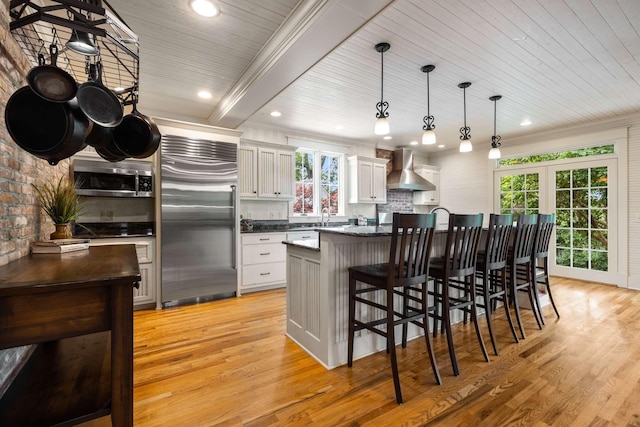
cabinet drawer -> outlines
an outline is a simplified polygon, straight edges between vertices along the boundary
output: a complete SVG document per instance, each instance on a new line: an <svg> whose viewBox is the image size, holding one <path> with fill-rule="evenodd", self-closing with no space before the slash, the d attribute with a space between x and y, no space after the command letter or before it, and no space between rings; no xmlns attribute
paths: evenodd
<svg viewBox="0 0 640 427"><path fill-rule="evenodd" d="M286 262L273 263L247 266L242 266L242 287L258 285L274 282L280 282L284 283L286 280Z"/></svg>
<svg viewBox="0 0 640 427"><path fill-rule="evenodd" d="M242 245L249 245L271 243L280 243L286 239L286 233L261 233L259 234L246 234L242 235Z"/></svg>
<svg viewBox="0 0 640 427"><path fill-rule="evenodd" d="M287 241L298 240L317 240L319 237L319 233L315 231L304 231L302 232L291 232L287 233Z"/></svg>
<svg viewBox="0 0 640 427"><path fill-rule="evenodd" d="M283 261L286 259L286 246L280 242L277 243L273 243L258 245L243 245L242 250L242 261L243 265L249 265L263 263L267 263Z"/></svg>

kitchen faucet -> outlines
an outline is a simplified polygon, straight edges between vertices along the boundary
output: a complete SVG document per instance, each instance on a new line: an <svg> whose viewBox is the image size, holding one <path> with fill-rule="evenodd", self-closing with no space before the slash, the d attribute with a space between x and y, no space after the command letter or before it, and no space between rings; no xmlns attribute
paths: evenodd
<svg viewBox="0 0 640 427"><path fill-rule="evenodd" d="M329 221L330 217L329 211L327 207L326 207L321 210L321 224L320 222L321 227L326 226L328 226ZM326 223L324 220L324 216L326 212L327 216Z"/></svg>
<svg viewBox="0 0 640 427"><path fill-rule="evenodd" d="M440 206L438 206L431 209L429 213L433 213L439 210L443 210L449 214L451 213L447 208Z"/></svg>

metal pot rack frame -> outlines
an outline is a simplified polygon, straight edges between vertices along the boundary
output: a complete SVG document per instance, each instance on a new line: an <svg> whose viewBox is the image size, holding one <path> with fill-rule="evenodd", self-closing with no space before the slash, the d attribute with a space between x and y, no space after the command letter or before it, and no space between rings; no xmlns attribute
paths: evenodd
<svg viewBox="0 0 640 427"><path fill-rule="evenodd" d="M71 74L79 85L88 80L89 65L98 59L102 61L103 71L102 80L104 85L115 92L124 105L131 105L137 97L139 77L139 43L137 35L131 30L105 0L44 0L38 1L10 0L10 30L17 42L34 66L38 65L38 53L44 54L48 65L51 63L49 48L51 44L56 44L59 51L56 65ZM99 56L89 57L70 50L64 45L72 36L73 29L93 35L95 43L100 52Z"/></svg>

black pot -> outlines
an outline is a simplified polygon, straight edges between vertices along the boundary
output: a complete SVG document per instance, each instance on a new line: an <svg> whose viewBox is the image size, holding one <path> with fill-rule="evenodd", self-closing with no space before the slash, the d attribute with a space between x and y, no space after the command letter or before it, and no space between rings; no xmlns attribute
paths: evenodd
<svg viewBox="0 0 640 427"><path fill-rule="evenodd" d="M7 101L5 112L5 123L9 133L18 146L37 157L47 160L51 165L55 165L61 160L69 157L86 147L85 141L89 125L89 121L76 106L75 102L59 103L48 101L36 94L28 85L17 90Z"/></svg>
<svg viewBox="0 0 640 427"><path fill-rule="evenodd" d="M103 127L94 123L91 123L91 128L89 133L85 141L89 145L95 148L103 148L111 144L115 149L115 145L113 145L113 136L114 128L107 127Z"/></svg>
<svg viewBox="0 0 640 427"><path fill-rule="evenodd" d="M140 158L145 158L151 156L158 149L161 139L161 135L157 126L149 117L138 112L134 102L132 112L124 117L121 124L116 127L113 136L113 141L118 149L129 157Z"/></svg>
<svg viewBox="0 0 640 427"><path fill-rule="evenodd" d="M38 58L39 66L32 68L27 75L27 80L30 87L36 94L49 101L54 102L67 102L75 97L77 90L77 83L71 75L56 65L58 53L58 48L53 43L50 47L51 65L46 65L44 55L39 53Z"/></svg>

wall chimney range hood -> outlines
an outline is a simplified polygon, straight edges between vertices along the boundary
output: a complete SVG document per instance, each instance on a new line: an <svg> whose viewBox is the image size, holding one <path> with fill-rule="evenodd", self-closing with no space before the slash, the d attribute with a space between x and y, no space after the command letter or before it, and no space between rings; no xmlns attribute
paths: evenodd
<svg viewBox="0 0 640 427"><path fill-rule="evenodd" d="M407 149L398 149L394 151L392 167L392 171L387 177L387 189L402 189L418 191L432 191L436 189L435 185L425 179L413 171L413 153Z"/></svg>

